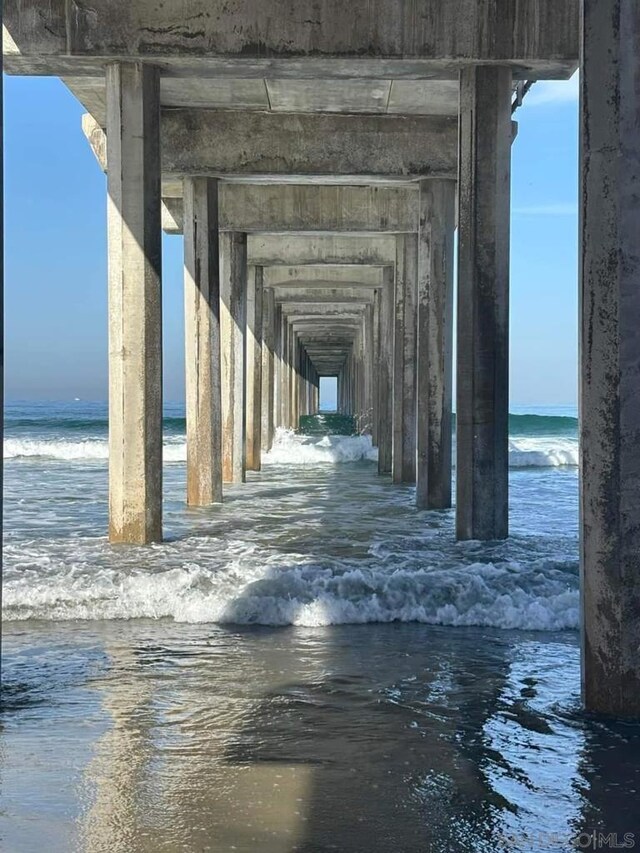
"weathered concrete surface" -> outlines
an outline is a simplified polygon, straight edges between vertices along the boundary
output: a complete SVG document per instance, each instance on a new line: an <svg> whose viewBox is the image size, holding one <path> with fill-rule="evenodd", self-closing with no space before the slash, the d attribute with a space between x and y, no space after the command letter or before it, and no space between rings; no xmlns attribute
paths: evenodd
<svg viewBox="0 0 640 853"><path fill-rule="evenodd" d="M340 264L324 263L320 264L296 265L288 266L282 265L270 266L265 269L265 286L282 287L289 285L298 287L302 285L311 287L328 286L354 287L360 285L364 285L374 289L383 285L383 267L379 265L349 264Z"/></svg>
<svg viewBox="0 0 640 853"><path fill-rule="evenodd" d="M268 451L272 448L274 434L275 380L275 336L276 306L273 288L263 288L262 339L261 353L262 361L262 392L261 415L261 445L262 451Z"/></svg>
<svg viewBox="0 0 640 853"><path fill-rule="evenodd" d="M414 483L416 476L416 394L417 270L418 258L417 235L397 236L397 252L395 294L394 358L393 385L393 448L392 475L394 483Z"/></svg>
<svg viewBox="0 0 640 853"><path fill-rule="evenodd" d="M581 144L582 204L581 253L581 557L583 660L583 695L587 711L636 718L640 717L640 340L638 325L640 318L640 88L640 18L635 0L618 0L606 4L585 0L582 77Z"/></svg>
<svg viewBox="0 0 640 853"><path fill-rule="evenodd" d="M159 81L158 72L148 65L128 63L110 66L107 72L109 147L108 154L112 167L108 182L109 368L109 537L111 542L141 544L162 539L162 366Z"/></svg>
<svg viewBox="0 0 640 853"><path fill-rule="evenodd" d="M393 436L393 375L395 298L394 291L395 271L393 267L385 267L385 284L380 290L379 335L379 357L377 367L377 374L379 409L378 426L379 436L378 473L389 474L392 470Z"/></svg>
<svg viewBox="0 0 640 853"><path fill-rule="evenodd" d="M221 342L221 370L223 441L223 482L244 483L246 476L245 445L246 429L245 381L245 344L247 283L246 234L226 233L220 235Z"/></svg>
<svg viewBox="0 0 640 853"><path fill-rule="evenodd" d="M511 120L511 72L509 68L475 67L461 72L461 99L459 213L457 374L457 471L456 531L459 539L491 540L505 538L508 533L508 409L509 375L508 365Z"/></svg>
<svg viewBox="0 0 640 853"><path fill-rule="evenodd" d="M247 281L246 365L246 470L260 471L261 466L261 439L262 373L262 342L263 268L259 266L250 266Z"/></svg>
<svg viewBox="0 0 640 853"><path fill-rule="evenodd" d="M256 112L168 109L162 112L162 164L164 173L178 175L195 174L218 175L333 175L401 177L416 176L455 176L457 153L457 118L444 116L294 115Z"/></svg>
<svg viewBox="0 0 640 853"><path fill-rule="evenodd" d="M457 155L457 118L444 116L294 115L272 113L191 109L163 109L162 114L162 169L165 176L205 175L219 177L260 176L316 177L341 175L404 180L413 176L455 177ZM83 129L100 163L102 144L98 120L88 115L83 120Z"/></svg>
<svg viewBox="0 0 640 853"><path fill-rule="evenodd" d="M423 181L420 186L420 227L418 239L417 418L417 448L416 503L419 508L432 509L443 509L451 506L452 479L452 373L453 329L453 265L456 185L451 181Z"/></svg>
<svg viewBox="0 0 640 853"><path fill-rule="evenodd" d="M416 66L408 60L425 60L424 72L445 71L457 63L473 61L514 63L531 77L576 61L578 44L578 0L448 0L423 0L419 5L391 0L353 0L348 5L340 0L326 0L320 9L314 0L240 0L232 5L221 0L191 0L187 11L182 4L149 0L92 0L91 4L61 0L9 0L5 4L5 24L15 46L9 45L8 69L18 73L41 73L44 67L56 74L82 56L84 69L98 68L98 59L143 55L163 59L163 71L179 68L177 56L192 67L206 67L219 77L223 71L232 76L298 76L303 68L308 76L369 76L370 66L355 70L366 58L385 59L382 76L397 65L399 76L409 76ZM24 59L13 58L13 50L23 53ZM310 58L320 67L308 68ZM265 74L265 67L276 73Z"/></svg>
<svg viewBox="0 0 640 853"><path fill-rule="evenodd" d="M278 265L291 266L326 264L383 265L395 265L396 258L395 237L387 235L381 235L365 237L346 234L338 235L250 235L248 237L248 262L269 267Z"/></svg>
<svg viewBox="0 0 640 853"><path fill-rule="evenodd" d="M204 506L222 501L222 427L221 404L219 244L217 221L218 199L218 183L215 179L197 178L185 180L185 225L184 246L185 268L185 339L187 454L187 504L195 506Z"/></svg>

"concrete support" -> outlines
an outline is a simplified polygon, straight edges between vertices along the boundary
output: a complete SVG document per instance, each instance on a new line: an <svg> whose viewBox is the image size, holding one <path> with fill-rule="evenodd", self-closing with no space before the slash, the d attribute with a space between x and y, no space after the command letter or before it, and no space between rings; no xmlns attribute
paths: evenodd
<svg viewBox="0 0 640 853"><path fill-rule="evenodd" d="M223 481L236 483L244 482L246 473L245 448L246 421L245 390L245 345L247 268L246 235L241 233L220 234L221 335L223 451Z"/></svg>
<svg viewBox="0 0 640 853"><path fill-rule="evenodd" d="M395 295L394 356L393 387L393 449L392 474L394 483L415 483L416 471L416 330L417 266L418 258L417 235L402 235L397 237L397 249Z"/></svg>
<svg viewBox="0 0 640 853"><path fill-rule="evenodd" d="M187 450L187 504L195 506L204 506L222 501L222 431L220 365L220 308L219 243L217 222L218 200L218 183L216 179L196 178L185 180L185 219L184 242L185 272L185 343Z"/></svg>
<svg viewBox="0 0 640 853"><path fill-rule="evenodd" d="M451 506L452 479L452 365L453 331L453 265L455 214L455 184L451 181L434 180L420 182L420 227L418 241L417 419L417 448L416 503L419 508L432 509L443 509Z"/></svg>
<svg viewBox="0 0 640 853"><path fill-rule="evenodd" d="M144 544L162 539L162 382L160 134L159 129L159 75L157 69L141 63L129 62L107 66L106 75L108 148L109 338L109 537L111 542Z"/></svg>
<svg viewBox="0 0 640 853"><path fill-rule="evenodd" d="M272 448L274 434L275 366L275 302L273 289L267 288L263 290L262 333L261 354L262 362L262 395L261 418L261 447L264 452L268 451Z"/></svg>
<svg viewBox="0 0 640 853"><path fill-rule="evenodd" d="M640 18L636 0L616 0L610 3L584 0L583 54L581 72L581 343L581 552L583 695L587 711L640 719L640 407L640 251L640 89Z"/></svg>
<svg viewBox="0 0 640 853"><path fill-rule="evenodd" d="M379 474L389 474L392 470L393 436L393 401L394 323L395 310L394 293L395 272L394 267L387 266L385 270L385 285L380 291L379 336L379 355L377 365L377 379L379 407L378 421L379 437L378 470Z"/></svg>
<svg viewBox="0 0 640 853"><path fill-rule="evenodd" d="M364 431L372 436L374 429L374 396L373 392L374 376L374 361L375 351L373 317L373 304L366 305L363 326L363 398L364 420Z"/></svg>
<svg viewBox="0 0 640 853"><path fill-rule="evenodd" d="M282 310L281 305L275 304L274 321L275 342L274 353L274 393L273 408L274 434L276 428L282 427L283 423L282 417L283 397L283 333Z"/></svg>
<svg viewBox="0 0 640 853"><path fill-rule="evenodd" d="M259 471L261 467L262 395L262 351L263 271L261 266L250 266L248 270L247 289L246 365L246 464L247 470Z"/></svg>
<svg viewBox="0 0 640 853"><path fill-rule="evenodd" d="M508 364L509 272L511 121L511 69L504 67L471 67L461 71L458 291L457 380L457 475L456 530L458 539L492 540L506 537L508 533Z"/></svg>

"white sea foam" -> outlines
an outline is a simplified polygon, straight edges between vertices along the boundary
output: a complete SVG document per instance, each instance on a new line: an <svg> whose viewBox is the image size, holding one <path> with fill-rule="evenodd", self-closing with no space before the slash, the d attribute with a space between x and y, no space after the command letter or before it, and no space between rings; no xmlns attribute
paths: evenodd
<svg viewBox="0 0 640 853"><path fill-rule="evenodd" d="M108 460L108 443L106 439L67 440L60 440L48 439L44 440L9 438L4 441L4 459L40 458L75 462ZM165 462L179 462L186 461L186 441L177 441L165 442L163 449L163 457Z"/></svg>
<svg viewBox="0 0 640 853"><path fill-rule="evenodd" d="M373 447L370 435L350 436L328 435L321 438L299 435L292 430L278 428L272 449L263 456L263 463L268 464L311 465L321 463L340 463L364 460L377 461L379 451Z"/></svg>
<svg viewBox="0 0 640 853"><path fill-rule="evenodd" d="M213 570L195 561L153 572L90 566L85 562L40 566L38 570L14 572L5 585L4 614L8 620L41 619L59 620L90 619L171 618L175 621L275 625L321 626L334 624L402 621L455 626L483 626L507 629L548 630L575 629L578 624L578 583L576 567L539 562L526 566L515 564L472 563L451 568L433 568L428 565L395 568L377 560L367 565L320 565L302 557L289 555L283 567L281 555L260 554L238 542L236 558Z"/></svg>
<svg viewBox="0 0 640 853"><path fill-rule="evenodd" d="M533 438L521 437L509 440L509 464L511 468L532 467L560 467L564 466L577 467L579 463L579 447L577 439L556 437L542 438Z"/></svg>
<svg viewBox="0 0 640 853"><path fill-rule="evenodd" d="M278 429L272 450L263 455L263 464L295 465L334 464L364 460L377 461L378 450L372 446L371 436L325 436L321 438L298 435L292 430ZM83 440L7 438L4 444L4 459L41 458L73 462L108 460L108 443L106 439L89 439ZM519 437L509 440L509 463L511 468L578 466L578 443L576 439L558 437L540 438ZM164 462L186 462L186 442L183 437L165 440L163 451Z"/></svg>

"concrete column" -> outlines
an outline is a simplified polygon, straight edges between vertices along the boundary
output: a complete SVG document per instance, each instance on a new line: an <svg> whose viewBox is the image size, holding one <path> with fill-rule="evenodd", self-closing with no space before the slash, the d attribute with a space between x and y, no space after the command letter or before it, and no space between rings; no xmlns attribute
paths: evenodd
<svg viewBox="0 0 640 853"><path fill-rule="evenodd" d="M374 310L373 305L367 305L365 311L363 330L363 398L365 414L366 430L368 434L373 435L374 429L374 357L375 353L374 330Z"/></svg>
<svg viewBox="0 0 640 853"><path fill-rule="evenodd" d="M245 345L247 278L247 255L246 234L234 232L220 234L221 333L223 453L223 481L236 483L244 482L246 478L245 443L246 424L245 385Z"/></svg>
<svg viewBox="0 0 640 853"><path fill-rule="evenodd" d="M379 341L379 356L377 366L377 377L379 408L379 439L378 470L379 474L390 474L392 469L393 431L393 372L394 350L394 316L395 312L394 293L395 272L393 267L387 266L384 271L384 286L380 292Z"/></svg>
<svg viewBox="0 0 640 853"><path fill-rule="evenodd" d="M220 297L218 219L218 180L205 178L189 178L184 181L185 335L187 458L187 504L195 506L203 506L222 501L222 427L220 371Z"/></svg>
<svg viewBox="0 0 640 853"><path fill-rule="evenodd" d="M274 353L274 391L273 410L274 430L283 425L282 418L282 393L283 371L282 359L283 343L282 308L280 304L276 304L274 315L275 346Z"/></svg>
<svg viewBox="0 0 640 853"><path fill-rule="evenodd" d="M379 338L380 330L380 305L381 295L380 290L376 290L374 294L374 302L372 308L372 325L373 347L371 366L372 394L372 443L374 447L378 447L379 441L379 437L380 403L378 395L378 366L380 358L380 342Z"/></svg>
<svg viewBox="0 0 640 853"><path fill-rule="evenodd" d="M288 356L288 324L284 313L281 308L280 313L280 379L279 383L280 409L280 425L284 428L288 428L288 364L287 360Z"/></svg>
<svg viewBox="0 0 640 853"><path fill-rule="evenodd" d="M491 540L505 538L508 533L508 361L509 275L511 120L511 69L503 67L478 67L465 68L461 73L458 284L457 392L457 473L456 527L458 539Z"/></svg>
<svg viewBox="0 0 640 853"><path fill-rule="evenodd" d="M417 235L407 234L396 237L397 249L395 293L394 363L393 384L393 450L392 471L394 483L414 483L416 475L416 342L417 254Z"/></svg>
<svg viewBox="0 0 640 853"><path fill-rule="evenodd" d="M247 282L247 318L246 341L246 464L247 470L259 471L261 467L261 441L262 419L261 413L262 399L262 322L263 300L263 267L253 265L249 267Z"/></svg>
<svg viewBox="0 0 640 853"><path fill-rule="evenodd" d="M582 209L580 243L581 273L581 552L583 696L587 711L640 719L640 333L640 99L640 18L636 0L617 0L607 3L585 0L581 72L581 191Z"/></svg>
<svg viewBox="0 0 640 853"><path fill-rule="evenodd" d="M453 265L455 214L455 182L443 180L425 180L420 183L420 221L418 245L418 321L417 344L417 448L416 503L419 508L432 509L443 509L451 506L452 479L452 359L453 337Z"/></svg>
<svg viewBox="0 0 640 853"><path fill-rule="evenodd" d="M274 290L266 287L263 291L262 337L261 355L262 359L262 395L261 418L261 446L264 451L270 450L273 444L274 428L275 359L274 353L275 347L275 309Z"/></svg>
<svg viewBox="0 0 640 853"><path fill-rule="evenodd" d="M162 539L162 323L161 300L161 201L159 72L151 66L135 62L107 65L106 76L107 110L109 320L109 536L111 542L144 544Z"/></svg>

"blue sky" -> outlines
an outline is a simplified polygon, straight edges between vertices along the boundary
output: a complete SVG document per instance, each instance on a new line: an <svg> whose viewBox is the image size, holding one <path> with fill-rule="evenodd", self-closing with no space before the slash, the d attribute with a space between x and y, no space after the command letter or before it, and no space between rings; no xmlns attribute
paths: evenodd
<svg viewBox="0 0 640 853"><path fill-rule="evenodd" d="M6 394L8 399L107 399L106 257L106 183L80 129L82 107L59 80L49 78L5 78L6 318ZM577 76L567 83L536 83L518 113L519 135L513 148L511 274L511 400L513 404L575 404L577 380ZM182 239L165 235L163 280L165 397L169 401L183 400Z"/></svg>

